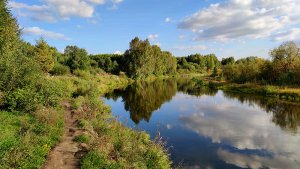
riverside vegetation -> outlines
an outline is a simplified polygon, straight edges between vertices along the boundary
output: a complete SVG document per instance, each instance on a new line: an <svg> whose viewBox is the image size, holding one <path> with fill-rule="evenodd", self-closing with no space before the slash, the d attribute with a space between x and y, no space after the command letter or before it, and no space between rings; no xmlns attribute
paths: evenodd
<svg viewBox="0 0 300 169"><path fill-rule="evenodd" d="M184 57L173 57L170 52L162 51L158 46L150 44L148 40L142 40L135 38L131 41L129 49L122 55L103 54L97 55L89 55L86 50L75 46L67 46L63 53L57 51L56 47L52 47L43 39L38 40L35 45L28 43L21 39L21 29L7 7L7 0L0 2L0 132L0 168L41 168L45 162L50 151L59 142L64 130L64 115L65 111L61 105L62 101L68 101L77 119L76 124L78 128L84 130L83 134L75 137L73 141L83 143L86 150L80 164L81 168L170 168L172 163L161 139L150 140L150 136L144 132L137 132L122 125L111 115L110 108L104 105L100 97L111 90L124 87L136 80L151 79L159 77L180 77L186 74L205 75L210 83L194 78L197 83L214 87L235 91L256 93L262 89L265 95L279 96L277 98L299 101L300 90L296 88L300 82L300 60L299 47L293 42L287 42L270 52L272 59L271 61L255 57L250 57L235 61L233 57L225 58L220 62L214 54L206 55L197 54ZM227 82L232 82L240 84L232 84Z"/></svg>

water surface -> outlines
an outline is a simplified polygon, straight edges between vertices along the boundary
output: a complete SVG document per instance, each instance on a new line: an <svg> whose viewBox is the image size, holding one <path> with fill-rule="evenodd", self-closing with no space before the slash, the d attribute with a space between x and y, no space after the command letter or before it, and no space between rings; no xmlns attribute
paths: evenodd
<svg viewBox="0 0 300 169"><path fill-rule="evenodd" d="M239 95L211 89L199 86L196 82L189 80L158 80L150 83L145 82L134 84L123 90L116 90L112 93L107 94L105 100L106 104L110 105L114 113L125 125L146 131L153 138L159 133L167 143L171 157L175 165L180 165L184 168L255 168L276 168L295 169L300 168L300 134L298 130L300 123L300 107L299 105L251 95Z"/></svg>

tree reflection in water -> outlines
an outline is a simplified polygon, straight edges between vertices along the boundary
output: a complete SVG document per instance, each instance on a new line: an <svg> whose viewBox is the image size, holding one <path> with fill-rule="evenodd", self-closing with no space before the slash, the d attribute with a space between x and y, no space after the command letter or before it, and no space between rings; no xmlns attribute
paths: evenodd
<svg viewBox="0 0 300 169"><path fill-rule="evenodd" d="M130 112L130 116L133 121L137 124L142 120L149 122L153 112L159 109L164 103L170 101L174 95L175 96L177 91L182 92L186 94L200 97L204 95L211 96L215 96L218 91L217 90L213 90L194 81L189 79L166 79L162 80L156 80L152 82L138 82L133 84L129 86L125 89L119 89L115 90L111 93L106 94L106 98L116 100L120 97L122 97L125 107L126 111ZM253 95L235 94L237 93L224 92L224 96L230 99L236 99L242 103L247 103L250 105L256 105L267 112L272 114L272 121L283 129L288 130L293 132L297 132L297 130L300 125L300 108L299 104L295 104L277 100L279 99L268 98L264 98L259 96Z"/></svg>
<svg viewBox="0 0 300 169"><path fill-rule="evenodd" d="M156 80L152 82L138 82L134 84L129 86L122 92L119 90L115 90L113 95L106 95L113 98L117 95L122 97L125 107L126 111L129 111L131 119L137 124L142 120L149 121L153 112L161 107L162 104L171 100L173 96L175 96L177 90L177 86L176 81L170 79L168 80Z"/></svg>
<svg viewBox="0 0 300 169"><path fill-rule="evenodd" d="M298 128L300 125L300 106L299 104L282 101L272 98L264 98L259 96L253 95L248 95L238 94L234 93L224 92L224 96L231 99L236 99L240 101L242 103L247 103L250 105L256 105L268 113L272 113L272 122L279 126L284 130L287 130L293 132L297 132Z"/></svg>

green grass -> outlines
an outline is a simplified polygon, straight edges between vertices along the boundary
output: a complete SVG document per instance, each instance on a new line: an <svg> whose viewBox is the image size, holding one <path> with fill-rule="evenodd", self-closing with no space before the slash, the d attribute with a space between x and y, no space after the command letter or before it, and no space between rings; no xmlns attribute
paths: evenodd
<svg viewBox="0 0 300 169"><path fill-rule="evenodd" d="M0 138L0 168L40 168L46 159L47 155L52 147L59 139L62 132L63 121L59 119L61 119L61 112L53 110L48 109L44 110L39 110L33 115L0 111L0 122L1 120L0 129L1 133ZM51 117L47 116L51 114ZM52 114L55 112L56 114Z"/></svg>
<svg viewBox="0 0 300 169"><path fill-rule="evenodd" d="M81 143L88 143L90 140L89 136L82 134L84 135L75 136L73 140L73 141Z"/></svg>
<svg viewBox="0 0 300 169"><path fill-rule="evenodd" d="M114 119L109 121L104 119L100 120L90 120L90 122L94 128L94 131L100 136L92 143L90 143L92 148L90 152L83 158L82 163L82 169L99 168L132 168L141 169L145 168L158 169L166 169L171 168L171 163L169 159L169 156L164 147L164 143L157 141L151 141L150 137L147 133L143 132L138 132L124 126L118 122Z"/></svg>

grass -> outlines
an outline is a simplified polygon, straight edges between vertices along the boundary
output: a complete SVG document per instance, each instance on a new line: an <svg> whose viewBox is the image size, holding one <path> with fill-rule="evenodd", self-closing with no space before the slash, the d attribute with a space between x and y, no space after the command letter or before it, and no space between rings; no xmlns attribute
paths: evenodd
<svg viewBox="0 0 300 169"><path fill-rule="evenodd" d="M164 144L150 140L150 136L144 132L138 132L124 126L118 122L114 118L110 121L104 119L100 120L94 120L90 122L94 128L95 132L100 136L92 142L90 147L93 147L87 155L83 158L82 163L82 169L99 168L133 168L140 169L147 168L158 169L171 168L171 163L168 155L164 148Z"/></svg>
<svg viewBox="0 0 300 169"><path fill-rule="evenodd" d="M88 135L82 134L84 135L75 136L73 140L73 141L81 143L89 143L90 139Z"/></svg>
<svg viewBox="0 0 300 169"><path fill-rule="evenodd" d="M0 168L40 168L43 163L45 162L47 155L51 149L59 139L62 132L63 121L61 119L62 112L52 109L39 109L33 114L26 114L15 112L14 113L10 112L0 111L0 118L1 122L0 127L1 132L0 139Z"/></svg>

